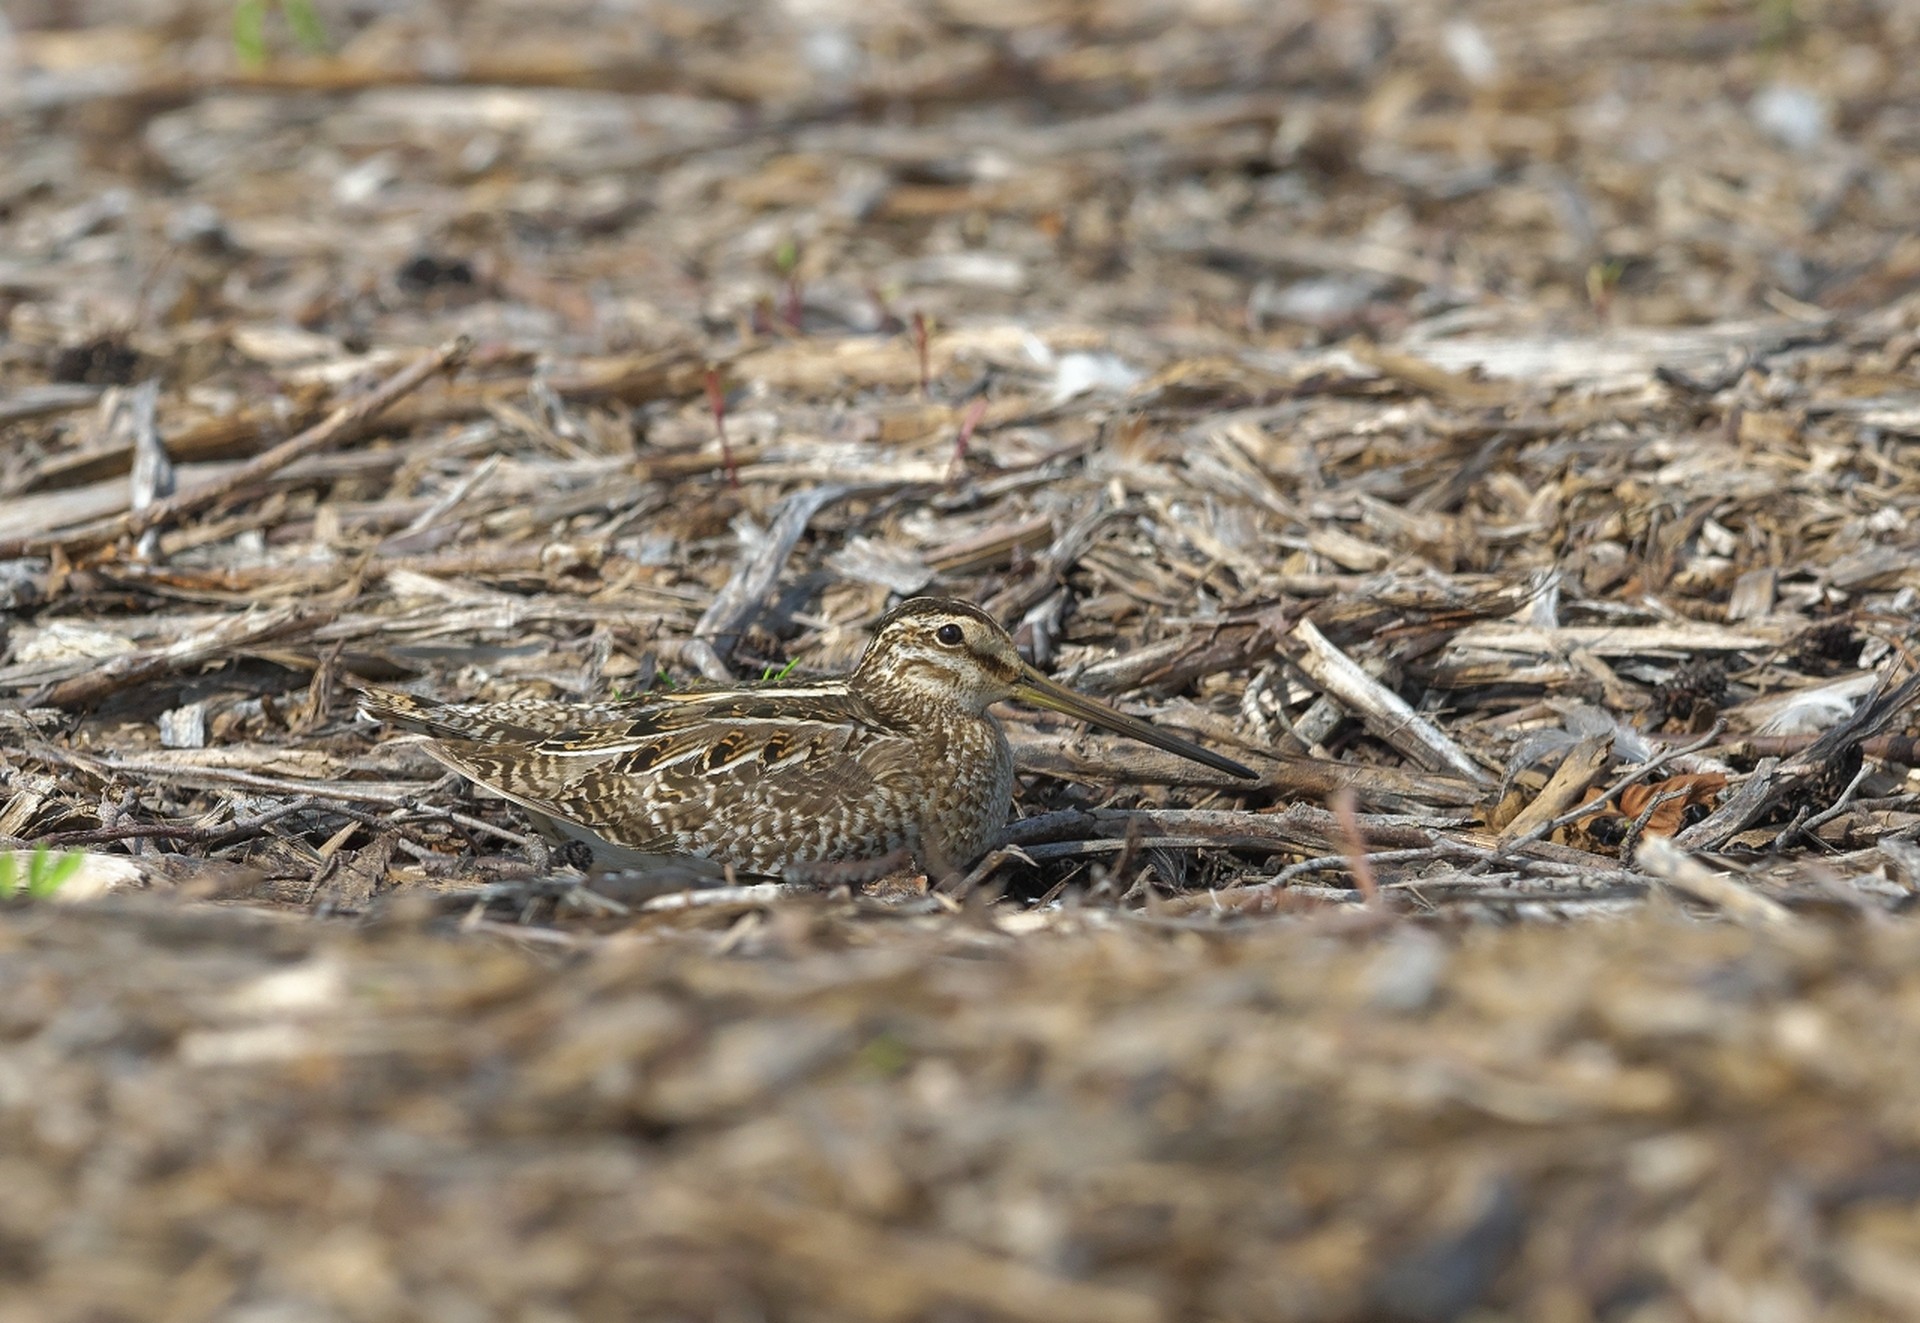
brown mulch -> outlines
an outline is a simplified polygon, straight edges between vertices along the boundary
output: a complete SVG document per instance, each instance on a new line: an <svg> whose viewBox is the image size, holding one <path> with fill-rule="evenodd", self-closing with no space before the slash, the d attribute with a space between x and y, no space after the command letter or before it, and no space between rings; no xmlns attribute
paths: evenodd
<svg viewBox="0 0 1920 1323"><path fill-rule="evenodd" d="M407 920L366 931L147 905L0 919L0 1026L7 1044L0 1304L9 1318L631 1318L1382 1319L1480 1318L1898 1318L1911 1311L1920 945L1907 925L1795 930L1781 938L1659 914L1620 922L1443 931L1335 914L1233 935L1103 909L1019 935L799 901L715 932L611 943L582 959L421 932Z"/></svg>
<svg viewBox="0 0 1920 1323"><path fill-rule="evenodd" d="M16 1318L1902 1318L1920 1297L1907 1033L1919 830L1912 651L1920 583L1920 252L1913 241L1920 30L1895 6L1543 4L651 4L641 16L527 5L320 7L328 49L303 53L277 5L259 63L236 51L232 5L131 0L95 23L52 3L10 7L0 41L0 857L24 876L35 845L83 856L53 898L0 903L0 1323ZM352 715L361 679L447 696L594 698L696 679L844 670L889 602L924 591L982 602L1047 671L1256 767L1257 787L1031 713L1007 713L1023 771L1008 846L947 893L911 876L853 894L675 873L586 878L547 859L518 815Z"/></svg>

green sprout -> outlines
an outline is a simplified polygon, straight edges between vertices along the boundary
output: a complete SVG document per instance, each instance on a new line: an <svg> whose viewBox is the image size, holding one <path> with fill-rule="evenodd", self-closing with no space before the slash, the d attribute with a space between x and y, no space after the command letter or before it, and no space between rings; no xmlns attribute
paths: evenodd
<svg viewBox="0 0 1920 1323"><path fill-rule="evenodd" d="M29 899L40 900L50 898L79 871L84 862L84 855L77 851L67 851L55 857L44 845L36 846L29 857L25 879L18 877L17 852L0 853L0 898L11 897L24 893Z"/></svg>
<svg viewBox="0 0 1920 1323"><path fill-rule="evenodd" d="M900 1076L913 1061L913 1054L908 1044L890 1032L882 1031L862 1046L857 1053L857 1061L862 1068L873 1075L889 1078Z"/></svg>
<svg viewBox="0 0 1920 1323"><path fill-rule="evenodd" d="M1765 51L1776 51L1790 44L1805 26L1805 21L1799 11L1797 0L1759 0L1755 6L1758 22L1759 46Z"/></svg>
<svg viewBox="0 0 1920 1323"><path fill-rule="evenodd" d="M647 688L630 688L617 683L611 687L608 700L616 703L640 700L647 692L664 691L673 691L679 687L664 667L656 667Z"/></svg>
<svg viewBox="0 0 1920 1323"><path fill-rule="evenodd" d="M796 668L799 658L791 658L784 666L777 668L770 665L765 668L761 677L762 683L766 682L784 680Z"/></svg>
<svg viewBox="0 0 1920 1323"><path fill-rule="evenodd" d="M1609 312L1614 292L1619 285L1625 273L1626 267L1624 262L1616 257L1590 263L1585 274L1586 290L1591 306L1604 317Z"/></svg>
<svg viewBox="0 0 1920 1323"><path fill-rule="evenodd" d="M297 46L307 54L323 54L329 49L327 33L313 0L238 0L233 12L232 40L235 51L244 64L264 65L268 58L266 27L269 10L279 8Z"/></svg>

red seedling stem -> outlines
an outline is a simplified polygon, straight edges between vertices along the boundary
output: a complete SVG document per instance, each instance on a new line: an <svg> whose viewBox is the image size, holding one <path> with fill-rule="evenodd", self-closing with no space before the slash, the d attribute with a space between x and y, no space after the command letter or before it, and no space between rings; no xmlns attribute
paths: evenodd
<svg viewBox="0 0 1920 1323"><path fill-rule="evenodd" d="M989 408L987 399L982 396L975 399L968 407L962 418L956 440L953 462L953 477L956 481L963 474L970 441Z"/></svg>
<svg viewBox="0 0 1920 1323"><path fill-rule="evenodd" d="M733 454L725 425L726 403L718 369L710 364L705 371L705 387L717 434L722 449L723 467L729 488L739 488L739 481Z"/></svg>
<svg viewBox="0 0 1920 1323"><path fill-rule="evenodd" d="M784 315L786 323L790 330L796 334L803 333L804 311L801 284L797 277L790 276L786 282Z"/></svg>
<svg viewBox="0 0 1920 1323"><path fill-rule="evenodd" d="M1380 898L1379 888L1368 854L1368 848L1358 815L1356 794L1350 786L1343 786L1333 794L1330 806L1346 846L1350 874L1364 904L1376 907Z"/></svg>
<svg viewBox="0 0 1920 1323"><path fill-rule="evenodd" d="M923 398L930 396L930 360L928 327L924 313L916 310L912 320L912 333L919 364L919 387Z"/></svg>

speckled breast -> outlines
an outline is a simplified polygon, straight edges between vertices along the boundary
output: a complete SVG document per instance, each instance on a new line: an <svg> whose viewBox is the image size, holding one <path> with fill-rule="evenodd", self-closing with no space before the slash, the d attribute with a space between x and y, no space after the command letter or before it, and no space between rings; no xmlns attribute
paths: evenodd
<svg viewBox="0 0 1920 1323"><path fill-rule="evenodd" d="M1009 816L1013 783L1013 754L999 723L988 715L947 726L940 738L927 741L925 759L928 794L920 818L919 863L932 872L966 867L995 843Z"/></svg>

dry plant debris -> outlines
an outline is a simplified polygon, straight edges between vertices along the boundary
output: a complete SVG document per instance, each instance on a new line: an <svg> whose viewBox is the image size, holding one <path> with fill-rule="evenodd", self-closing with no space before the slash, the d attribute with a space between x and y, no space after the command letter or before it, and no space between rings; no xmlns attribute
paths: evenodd
<svg viewBox="0 0 1920 1323"><path fill-rule="evenodd" d="M263 52L235 50L232 5L133 0L97 17L27 0L0 21L0 853L23 878L38 846L85 855L46 897L0 903L0 1319L516 1317L1719 1319L1910 1316L1920 1295L1906 988L1919 853L1911 654L1920 584L1920 254L1913 237L1920 26L1902 5L1398 4L652 4L638 17L510 3L319 9L327 49L301 52L270 5ZM594 699L694 679L842 670L888 602L925 590L981 602L1048 671L1258 768L1258 788L1029 715L1016 716L1021 819L958 893L813 894L683 869L585 879L544 854L519 818L351 717L360 680L460 697Z"/></svg>
<svg viewBox="0 0 1920 1323"><path fill-rule="evenodd" d="M356 931L217 910L106 901L103 908L0 915L1 1080L0 1315L10 1318L984 1318L1033 1320L1566 1318L1903 1318L1913 1310L1914 1072L1920 1057L1920 947L1909 924L1789 925L1763 932L1658 913L1621 922L1434 930L1380 916L1335 914L1233 934L1106 909L1023 931L1009 921L971 926L806 900L565 955L421 929L414 915Z"/></svg>

